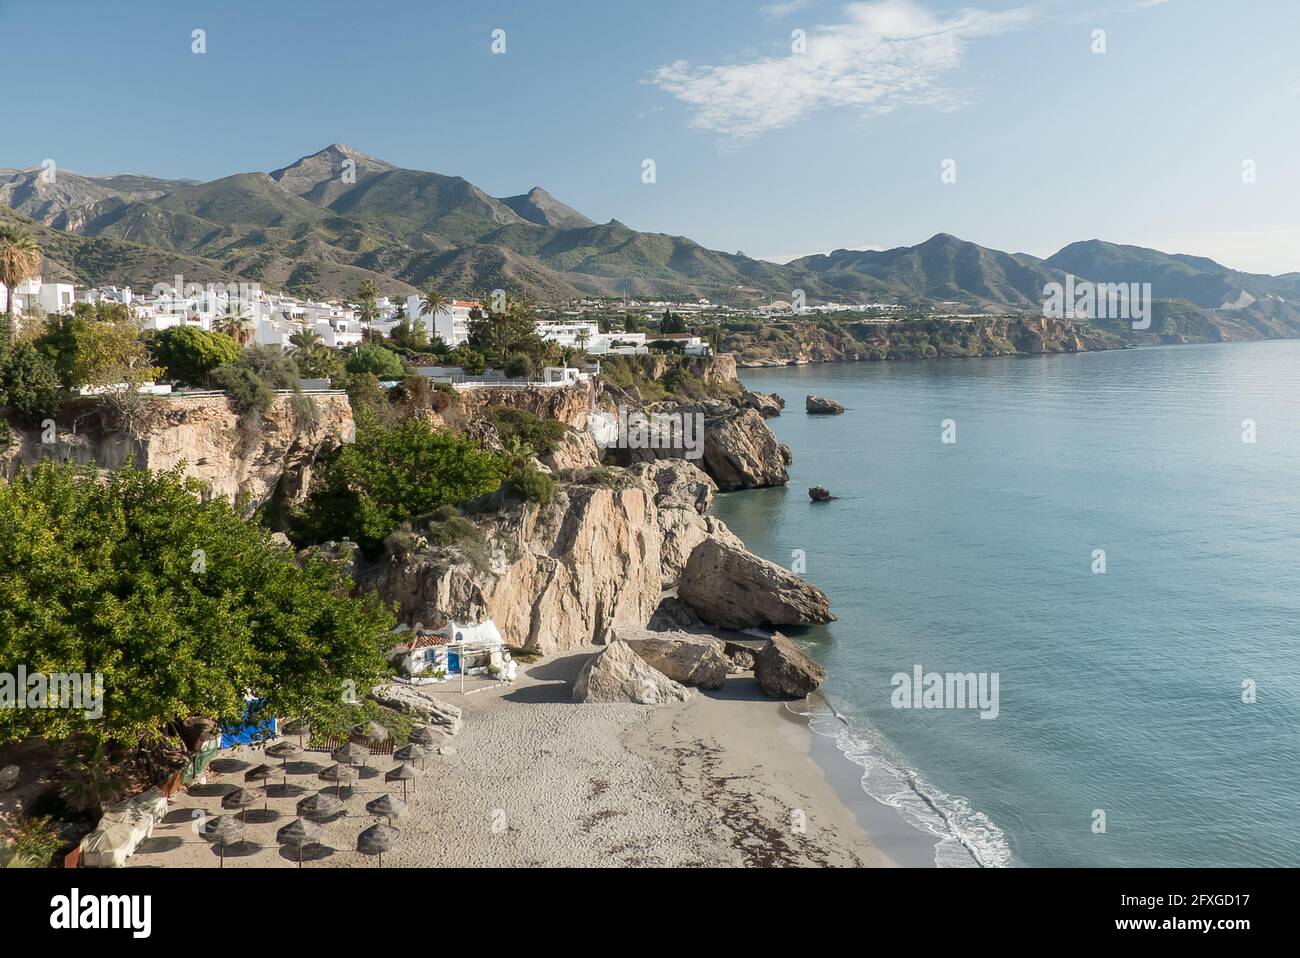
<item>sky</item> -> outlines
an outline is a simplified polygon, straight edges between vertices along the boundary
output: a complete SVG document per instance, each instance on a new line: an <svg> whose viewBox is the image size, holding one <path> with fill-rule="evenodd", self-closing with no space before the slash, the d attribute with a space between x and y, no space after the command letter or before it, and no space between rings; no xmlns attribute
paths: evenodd
<svg viewBox="0 0 1300 958"><path fill-rule="evenodd" d="M461 175L495 196L513 195L538 185L600 223L615 218L637 229L688 236L709 247L777 261L834 249L909 246L942 231L997 249L1046 255L1073 241L1096 238L1212 257L1235 269L1274 273L1300 270L1300 60L1300 3L1292 0L907 0L855 3L822 0L192 0L0 0L0 45L6 88L0 167L33 167L50 158L61 168L90 175L130 172L196 180L281 167L337 141L404 167ZM645 160L654 160L654 182L644 182ZM195 53L195 31L202 29L205 52Z"/></svg>

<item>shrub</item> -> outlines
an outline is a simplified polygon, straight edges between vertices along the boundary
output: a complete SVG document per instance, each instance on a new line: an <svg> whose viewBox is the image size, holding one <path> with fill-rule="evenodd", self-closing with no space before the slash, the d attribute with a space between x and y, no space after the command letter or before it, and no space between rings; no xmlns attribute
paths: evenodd
<svg viewBox="0 0 1300 958"><path fill-rule="evenodd" d="M274 346L251 346L242 350L236 360L215 369L210 375L213 384L227 392L231 402L242 417L254 413L265 414L274 400L274 391L278 389L300 390L300 379L298 369L293 359Z"/></svg>
<svg viewBox="0 0 1300 958"><path fill-rule="evenodd" d="M392 350L376 344L363 344L347 361L346 368L349 373L357 374L369 372L382 380L399 380L404 378L406 373L405 367L400 356Z"/></svg>
<svg viewBox="0 0 1300 958"><path fill-rule="evenodd" d="M549 504L554 495L555 485L551 477L529 465L516 470L510 479L508 485L511 492L523 500L544 505Z"/></svg>
<svg viewBox="0 0 1300 958"><path fill-rule="evenodd" d="M544 455L554 451L560 440L568 431L568 426L555 420L543 419L526 411L507 407L490 407L486 412L504 445L509 446L516 443L529 448L538 455Z"/></svg>
<svg viewBox="0 0 1300 958"><path fill-rule="evenodd" d="M532 379L534 375L534 367L532 361L525 353L515 353L506 360L504 367L504 371L507 377L514 379Z"/></svg>

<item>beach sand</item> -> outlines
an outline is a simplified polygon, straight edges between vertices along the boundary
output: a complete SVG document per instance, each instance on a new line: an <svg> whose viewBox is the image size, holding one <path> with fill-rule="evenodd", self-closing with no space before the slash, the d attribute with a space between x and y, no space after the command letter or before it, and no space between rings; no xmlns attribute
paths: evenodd
<svg viewBox="0 0 1300 958"><path fill-rule="evenodd" d="M732 676L720 692L696 692L687 704L657 706L573 704L570 699L571 680L593 649L565 653L522 668L519 682L461 697L452 685L435 687L431 693L464 709L464 728L450 743L456 754L434 757L414 786L409 816L396 822L401 838L382 864L397 867L476 866L693 866L890 866L896 863L867 836L861 807L826 775L813 754L814 738L798 715L762 694L751 676ZM207 782L175 797L166 819L129 862L132 867L215 867L218 852L199 837L194 825L205 813L222 814L219 797L233 785L244 785L242 768L209 776ZM269 812L249 809L248 842L226 849L225 867L295 867L296 851L276 847L275 831L296 817L295 804L305 794L332 789L313 774L330 760L325 753L309 752L304 763L290 766L289 781L302 789L295 797L277 797L274 778ZM326 826L325 850L307 849L308 867L370 867L376 861L355 851L357 833L374 823L364 803L388 791L400 798L402 788L382 781L393 760L373 757L352 791L342 789L348 815ZM263 761L260 749L242 748L220 756L254 765Z"/></svg>

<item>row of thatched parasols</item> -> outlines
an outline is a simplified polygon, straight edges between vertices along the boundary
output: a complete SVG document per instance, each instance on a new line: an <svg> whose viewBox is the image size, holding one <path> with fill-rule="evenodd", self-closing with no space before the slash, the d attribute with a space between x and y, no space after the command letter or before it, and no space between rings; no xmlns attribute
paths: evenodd
<svg viewBox="0 0 1300 958"><path fill-rule="evenodd" d="M355 741L350 741L330 753L335 764L319 771L319 778L336 784L336 795L324 792L302 799L296 807L300 817L277 831L277 841L283 845L297 848L300 869L304 847L320 844L324 824L346 812L341 797L341 785L356 779L355 765L367 763L371 750ZM387 782L402 782L403 799L386 794L367 803L365 807L369 814L388 821L373 825L358 836L357 850L363 854L376 856L381 867L383 853L392 849L400 833L391 823L407 814L407 786L418 776L412 766L417 761L423 766L432 755L439 733L427 725L413 730L409 743L392 753L399 764L384 775ZM225 846L242 840L246 823L245 810L260 801L267 807L266 781L278 771L268 765L258 765L245 773L245 781L263 781L262 789L240 787L222 797L222 806L227 809L238 810L241 817L219 816L206 821L201 829L202 837L220 847L223 868ZM287 723L283 731L300 736L300 744L282 741L269 746L264 753L269 757L282 760L281 771L287 786L287 763L304 755L301 738L311 730L305 719ZM353 727L351 738L373 742L386 741L390 733L375 722Z"/></svg>

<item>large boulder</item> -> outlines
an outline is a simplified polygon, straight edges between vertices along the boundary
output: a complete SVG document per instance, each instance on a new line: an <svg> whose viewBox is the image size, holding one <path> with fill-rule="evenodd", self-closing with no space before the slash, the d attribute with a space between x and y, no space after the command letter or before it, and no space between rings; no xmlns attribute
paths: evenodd
<svg viewBox="0 0 1300 958"><path fill-rule="evenodd" d="M687 701L691 694L689 689L669 678L646 663L626 642L615 640L583 665L575 681L572 696L576 703L634 703L648 705Z"/></svg>
<svg viewBox="0 0 1300 958"><path fill-rule="evenodd" d="M371 697L381 705L438 727L447 734L457 735L462 728L462 712L461 708L425 694L410 686L393 683L374 687L371 691Z"/></svg>
<svg viewBox="0 0 1300 958"><path fill-rule="evenodd" d="M781 446L760 414L753 409L719 408L720 404L711 406L706 412L703 459L705 468L722 490L731 491L741 489L785 485L789 479Z"/></svg>
<svg viewBox="0 0 1300 958"><path fill-rule="evenodd" d="M618 629L618 639L625 642L649 665L669 678L684 685L708 689L721 689L731 668L731 660L726 656L723 642L710 636L678 632L653 632L642 629Z"/></svg>
<svg viewBox="0 0 1300 958"><path fill-rule="evenodd" d="M774 418L780 415L785 406L784 398L775 393L768 394L760 392L747 390L742 395L740 402L743 406L756 410L764 418Z"/></svg>
<svg viewBox="0 0 1300 958"><path fill-rule="evenodd" d="M755 677L763 691L769 696L786 699L798 699L803 698L815 691L826 677L826 671L808 656L794 641L779 633L775 633L755 658L754 671Z"/></svg>
<svg viewBox="0 0 1300 958"><path fill-rule="evenodd" d="M845 412L845 407L832 400L817 396L809 395L806 399L806 413L814 415L838 415Z"/></svg>
<svg viewBox="0 0 1300 958"><path fill-rule="evenodd" d="M691 554L678 584L678 596L693 608L704 622L737 630L762 625L797 625L820 624L835 621L828 598L821 590L785 569L720 538L711 537L699 544Z"/></svg>

